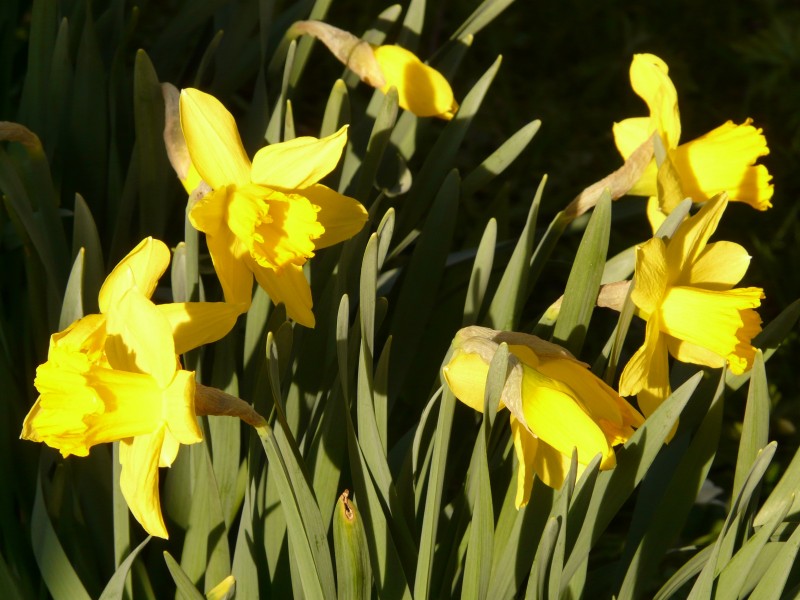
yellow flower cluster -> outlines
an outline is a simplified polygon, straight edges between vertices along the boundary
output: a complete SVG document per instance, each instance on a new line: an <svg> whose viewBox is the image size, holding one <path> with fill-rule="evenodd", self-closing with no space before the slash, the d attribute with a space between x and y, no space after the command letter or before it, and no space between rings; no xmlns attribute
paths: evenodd
<svg viewBox="0 0 800 600"><path fill-rule="evenodd" d="M320 183L337 165L347 142L347 126L325 138L303 137L264 147L249 159L232 115L215 97L195 89L184 89L177 100L181 132L179 145L190 162L178 174L193 199L187 218L204 234L226 302L155 304L150 300L171 258L167 246L148 237L116 266L99 291L100 313L84 317L51 337L48 360L37 369L35 385L40 395L23 424L22 437L59 449L63 456L86 456L95 444L120 441L121 489L132 513L150 534L168 537L159 503L158 468L172 465L181 444L195 444L203 439L197 422L195 373L182 369L179 354L224 337L251 303L253 279L301 326L315 325L311 290L303 266L318 250L343 241L360 232L369 217L361 203ZM696 140L681 145L676 92L664 61L650 54L636 55L631 66L631 85L649 106L650 117L627 119L614 125L615 143L625 158L655 134L664 150L629 192L650 197L648 213L655 228L687 196L705 205L668 237L655 237L637 247L632 301L647 324L644 343L623 370L618 394L565 349L532 335L467 326L454 336L452 359L442 368L445 381L462 403L482 412L489 365L500 344L509 345L510 368L499 406L508 409L518 465L516 507L529 502L534 475L549 486L561 487L575 450L580 472L599 454L601 470L615 467L614 445L627 442L645 418L622 397L636 395L644 417L651 415L670 392L668 354L681 361L743 373L752 366L755 352L751 339L760 331L761 288L735 288L744 275L750 259L743 247L730 242L709 243L730 198L763 210L769 206L773 190L767 168L753 163L768 152L763 134L748 121L738 126L728 122ZM366 81L384 91L396 88L400 106L420 116L452 118L458 106L446 78L399 46L364 47L345 32L313 24L298 29L322 38L337 56L351 57L355 47L362 48L361 60L346 63Z"/></svg>

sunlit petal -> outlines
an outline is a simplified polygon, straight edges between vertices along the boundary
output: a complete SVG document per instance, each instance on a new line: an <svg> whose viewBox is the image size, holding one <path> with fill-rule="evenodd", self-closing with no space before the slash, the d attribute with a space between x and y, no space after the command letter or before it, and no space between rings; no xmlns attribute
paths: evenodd
<svg viewBox="0 0 800 600"><path fill-rule="evenodd" d="M698 259L684 270L680 279L675 284L702 287L706 289L722 291L729 289L741 281L747 271L751 258L744 247L734 242L720 241L707 245L699 255Z"/></svg>
<svg viewBox="0 0 800 600"><path fill-rule="evenodd" d="M535 372L525 365L522 383L523 407L528 427L538 437L566 456L571 456L573 447L577 448L579 462L586 465L598 453L603 456L600 468L611 468L615 463L614 454L601 429L577 403L574 394L569 394L566 386Z"/></svg>
<svg viewBox="0 0 800 600"><path fill-rule="evenodd" d="M631 298L638 308L648 314L656 311L666 290L668 279L668 264L666 260L666 248L664 242L659 238L654 238L636 248L636 258L634 287L631 293Z"/></svg>
<svg viewBox="0 0 800 600"><path fill-rule="evenodd" d="M108 337L106 343L106 352L110 365L116 369L146 373L152 375L164 389L168 386L176 372L176 354L170 323L154 304L134 289L122 296L113 310L109 313L106 326Z"/></svg>
<svg viewBox="0 0 800 600"><path fill-rule="evenodd" d="M305 136L281 143L268 145L257 152L253 160L251 175L252 182L276 189L286 191L305 188L318 182L336 168L347 141L347 126L344 126L335 133L321 139Z"/></svg>
<svg viewBox="0 0 800 600"><path fill-rule="evenodd" d="M711 199L702 207L698 213L689 218L679 227L670 240L667 248L666 259L672 273L683 273L688 266L696 262L706 246L708 240L715 231L727 205L727 198L724 193ZM678 280L676 275L673 280Z"/></svg>
<svg viewBox="0 0 800 600"><path fill-rule="evenodd" d="M451 87L446 78L436 70L420 61L418 57L406 49L396 45L386 45L375 48L374 53L386 81L382 89L385 94L392 87L396 87L398 94L399 106L421 117L435 116L446 119L451 119L458 107Z"/></svg>
<svg viewBox="0 0 800 600"><path fill-rule="evenodd" d="M230 230L224 228L216 235L206 235L206 241L213 264L223 290L225 301L230 304L242 307L249 307L252 297L253 275L247 264L242 258L247 255L247 250Z"/></svg>
<svg viewBox="0 0 800 600"><path fill-rule="evenodd" d="M315 248L324 248L341 242L351 238L362 229L368 218L368 213L361 203L354 199L343 195L325 186L318 184L303 189L302 193L310 202L318 207L317 219L324 228L324 233L314 240Z"/></svg>
<svg viewBox="0 0 800 600"><path fill-rule="evenodd" d="M515 505L517 509L527 505L530 499L534 477L534 462L539 441L524 428L515 418L511 416L511 432L518 464L517 473L517 489L515 499ZM542 479L547 486L556 487L563 482L563 476L559 479L557 474L554 478Z"/></svg>
<svg viewBox="0 0 800 600"><path fill-rule="evenodd" d="M443 374L448 385L458 399L477 411L482 413L484 409L485 386L488 374L489 363L475 353L462 352L456 349L450 361L443 369Z"/></svg>
<svg viewBox="0 0 800 600"><path fill-rule="evenodd" d="M147 299L151 297L161 276L165 272L170 260L170 251L164 243L149 236L140 242L128 255L119 262L106 279L101 288L98 299L100 309L103 314L109 311L129 289L137 288Z"/></svg>
<svg viewBox="0 0 800 600"><path fill-rule="evenodd" d="M262 267L253 263L252 268L258 282L268 294L275 304L281 303L285 305L288 316L300 324L310 328L315 327L315 318L312 311L313 304L310 286L304 275L302 267L294 265L289 265L278 271Z"/></svg>
<svg viewBox="0 0 800 600"><path fill-rule="evenodd" d="M175 346L175 354L183 354L195 348L212 343L224 337L233 327L239 315L243 312L244 305L234 305L222 302L187 302L157 305L157 309L165 316L171 325Z"/></svg>
<svg viewBox="0 0 800 600"><path fill-rule="evenodd" d="M134 438L121 441L119 446L120 462L122 466L120 477L120 488L132 514L149 534L166 539L168 535L161 512L158 483L158 466L164 434L163 426L151 434L138 436Z"/></svg>
<svg viewBox="0 0 800 600"><path fill-rule="evenodd" d="M233 116L215 97L192 88L181 90L180 101L180 109L181 125L192 163L202 178L214 189L230 184L244 185L250 181L250 163L241 141Z"/></svg>
<svg viewBox="0 0 800 600"><path fill-rule="evenodd" d="M681 132L681 128L676 90L668 74L668 67L663 60L652 54L635 54L630 69L630 78L633 90L646 102L650 111L651 125L650 130L657 130L661 133L667 148L677 147Z"/></svg>

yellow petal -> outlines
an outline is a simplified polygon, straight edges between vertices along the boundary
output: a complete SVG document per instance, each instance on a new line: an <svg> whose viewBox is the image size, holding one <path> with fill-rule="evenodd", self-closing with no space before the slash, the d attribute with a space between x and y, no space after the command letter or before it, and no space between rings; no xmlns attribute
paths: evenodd
<svg viewBox="0 0 800 600"><path fill-rule="evenodd" d="M103 284L99 293L99 306L102 313L108 312L128 290L136 288L147 298L151 297L161 276L165 272L170 260L170 252L166 245L159 240L149 237L141 242L124 258L116 265Z"/></svg>
<svg viewBox="0 0 800 600"><path fill-rule="evenodd" d="M250 181L250 162L244 149L233 116L215 97L195 89L188 88L181 91L180 99L180 111L181 125L192 163L202 178L214 189L220 188L230 184L243 185Z"/></svg>
<svg viewBox="0 0 800 600"><path fill-rule="evenodd" d="M247 261L247 251L234 235L228 229L223 229L216 235L206 234L206 241L213 264L223 290L225 302L241 308L249 307L252 298L253 276Z"/></svg>
<svg viewBox="0 0 800 600"><path fill-rule="evenodd" d="M745 202L759 210L765 210L771 206L770 200L774 191L769 172L765 166L754 164L759 157L767 155L769 151L762 130L751 125L749 120L739 126L729 121L697 139L679 146L672 154L673 161L680 175L684 191L697 202L702 202L721 192L727 192L731 200Z"/></svg>
<svg viewBox="0 0 800 600"><path fill-rule="evenodd" d="M324 233L314 241L315 248L324 248L339 243L352 237L360 231L368 219L368 213L361 203L354 199L343 195L321 184L317 184L305 188L302 193L310 202L318 207L317 219L324 228Z"/></svg>
<svg viewBox="0 0 800 600"><path fill-rule="evenodd" d="M227 600L232 597L235 587L236 582L233 574L226 577L210 590L206 594L206 600Z"/></svg>
<svg viewBox="0 0 800 600"><path fill-rule="evenodd" d="M577 403L574 393L570 394L567 386L544 376L523 365L524 374L522 380L523 410L527 424L532 433L561 453L571 457L573 447L578 449L578 461L584 465L589 463L597 453L602 454L601 468L611 468L615 463L615 456L602 430Z"/></svg>
<svg viewBox="0 0 800 600"><path fill-rule="evenodd" d="M315 320L312 310L313 303L310 287L300 266L290 264L278 271L262 267L252 262L251 267L260 286L264 289L275 304L281 303L285 305L288 316L300 324L310 328L315 327Z"/></svg>
<svg viewBox="0 0 800 600"><path fill-rule="evenodd" d="M194 228L209 235L220 235L222 229L227 227L229 204L235 192L235 186L224 186L207 194L195 203L189 212L188 217L190 222Z"/></svg>
<svg viewBox="0 0 800 600"><path fill-rule="evenodd" d="M643 422L642 416L603 381L592 373L585 365L576 361L561 359L541 360L538 370L545 375L559 381L568 382L569 387L573 390L591 419L599 423L609 441L620 436L622 431L631 427L639 427ZM609 424L613 426L613 432L605 431ZM626 439L618 439L615 443L623 443Z"/></svg>
<svg viewBox="0 0 800 600"><path fill-rule="evenodd" d="M458 107L449 83L441 73L420 61L418 57L406 49L396 45L383 45L373 51L383 73L385 81L382 91L386 93L392 86L397 89L400 107L422 117L434 116L446 119L452 119Z"/></svg>
<svg viewBox="0 0 800 600"><path fill-rule="evenodd" d="M724 193L709 200L695 215L685 220L671 238L667 247L666 261L670 268L671 280L675 281L688 268L697 261L706 246L708 240L715 231L727 205L727 197Z"/></svg>
<svg viewBox="0 0 800 600"><path fill-rule="evenodd" d="M194 406L195 392L195 372L180 370L176 372L172 383L163 393L163 415L170 433L179 443L187 445L203 441L202 433L198 425Z"/></svg>
<svg viewBox="0 0 800 600"><path fill-rule="evenodd" d="M631 293L631 299L640 310L649 315L657 310L666 291L668 272L668 264L666 258L666 246L661 238L653 238L640 246L636 246L636 257L634 287Z"/></svg>
<svg viewBox="0 0 800 600"><path fill-rule="evenodd" d="M511 430L518 462L517 483L517 491L515 499L515 504L518 509L529 502L532 488L534 474L546 485L555 489L560 489L566 479L571 463L571 456L565 456L543 441L530 434L517 420L512 417L511 422ZM577 477L581 478L586 466L578 463L577 468Z"/></svg>
<svg viewBox="0 0 800 600"><path fill-rule="evenodd" d="M176 458L180 448L180 443L170 432L168 428L165 428L164 438L159 457L159 467L170 467Z"/></svg>
<svg viewBox="0 0 800 600"><path fill-rule="evenodd" d="M117 369L142 372L153 376L162 388L166 388L170 383L175 373L177 363L174 343L170 323L154 304L137 290L131 290L123 296L109 313L106 325L108 337L106 341L106 352L110 365Z"/></svg>
<svg viewBox="0 0 800 600"><path fill-rule="evenodd" d="M667 337L667 344L669 353L678 360L685 363L696 364L707 366L714 368L723 368L726 364L726 358L715 353L708 349L701 346L672 337Z"/></svg>
<svg viewBox="0 0 800 600"><path fill-rule="evenodd" d="M725 291L702 290L698 288L674 287L667 294L661 308L662 318L661 329L671 336L705 348L728 360L732 372L739 374L751 368L756 349L749 343L761 330L761 320L754 308L759 307L763 292L760 288L737 288Z"/></svg>
<svg viewBox="0 0 800 600"><path fill-rule="evenodd" d="M50 339L50 352L57 347L79 351L85 354L91 362L97 362L103 360L103 355L106 336L105 325L107 316L100 314L90 314L74 322L63 331L53 334Z"/></svg>
<svg viewBox="0 0 800 600"><path fill-rule="evenodd" d="M176 354L183 354L197 347L214 342L224 337L233 327L238 317L243 311L243 305L234 305L222 302L213 303L207 302L187 302L157 305L157 309L166 317L172 328Z"/></svg>
<svg viewBox="0 0 800 600"><path fill-rule="evenodd" d="M466 352L455 350L449 363L443 367L443 375L446 382L457 399L479 412L483 413L484 407L485 387L488 376L489 364L476 353Z"/></svg>
<svg viewBox="0 0 800 600"><path fill-rule="evenodd" d="M651 196L647 202L646 213L653 232L657 232L666 219L668 215L662 211L657 196Z"/></svg>
<svg viewBox="0 0 800 600"><path fill-rule="evenodd" d="M286 191L305 188L318 182L336 168L347 141L347 126L343 126L339 131L321 139L308 136L296 138L290 141L269 145L259 150L254 157L251 174L251 181L271 188Z"/></svg>
<svg viewBox="0 0 800 600"><path fill-rule="evenodd" d="M120 477L120 488L132 514L150 535L167 539L168 535L161 512L158 483L158 465L164 434L164 427L151 434L139 436L119 442L120 462L122 466Z"/></svg>
<svg viewBox="0 0 800 600"><path fill-rule="evenodd" d="M515 505L517 509L527 505L530 499L533 483L534 471L533 467L534 457L537 450L538 440L533 436L512 416L510 421L511 425L511 432L518 464L517 475L517 489L515 499ZM543 480L549 486L551 482Z"/></svg>
<svg viewBox="0 0 800 600"><path fill-rule="evenodd" d="M663 60L652 54L635 54L630 69L630 78L633 89L646 103L650 111L651 125L650 130L656 130L660 132L667 148L675 148L678 144L681 132L681 127L677 99L677 93L674 85L668 75L668 67Z"/></svg>
<svg viewBox="0 0 800 600"><path fill-rule="evenodd" d="M645 417L650 416L660 403L669 396L669 372L667 348L666 342L660 330L660 315L657 311L647 321L644 344L634 354L624 368L619 381L620 393L623 396L637 395L639 406ZM643 390L648 399L643 400Z"/></svg>
<svg viewBox="0 0 800 600"><path fill-rule="evenodd" d="M622 157L626 159L650 136L657 130L651 126L651 121L649 117L633 117L614 123L612 128L615 144Z"/></svg>
<svg viewBox="0 0 800 600"><path fill-rule="evenodd" d="M688 266L676 284L681 285L700 287L707 289L722 291L729 289L741 281L747 271L751 258L744 247L734 242L720 241L706 246L694 263Z"/></svg>

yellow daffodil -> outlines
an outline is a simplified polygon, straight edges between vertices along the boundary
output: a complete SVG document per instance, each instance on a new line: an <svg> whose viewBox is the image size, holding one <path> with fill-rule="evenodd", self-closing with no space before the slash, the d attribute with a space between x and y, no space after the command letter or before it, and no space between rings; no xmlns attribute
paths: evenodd
<svg viewBox="0 0 800 600"><path fill-rule="evenodd" d="M167 533L159 507L158 467L172 465L181 444L192 444L203 440L195 416L195 373L180 369L178 354L223 337L234 324L241 309L222 303L182 303L155 305L150 298L170 259L169 249L161 242L148 237L117 265L101 287L99 298L100 314L88 315L51 337L48 360L37 368L35 385L40 395L24 421L21 437L46 444L59 450L64 457L71 455L86 456L93 445L120 440L121 489L133 515L151 535L167 538Z"/></svg>
<svg viewBox="0 0 800 600"><path fill-rule="evenodd" d="M303 272L303 264L314 255L314 251L348 239L360 231L367 219L367 212L360 203L317 182L336 167L346 142L346 126L327 138L302 137L286 142L267 146L258 151L251 163L243 147L233 117L216 98L194 89L184 89L180 97L180 120L192 164L211 190L190 209L189 218L194 227L205 233L208 247L227 302L248 307L251 300L253 275L275 303L284 303L289 316L301 324L310 327L314 326L311 291Z"/></svg>
<svg viewBox="0 0 800 600"><path fill-rule="evenodd" d="M668 66L658 57L651 54L635 54L630 69L630 78L633 89L646 103L650 112L650 117L629 118L614 124L613 131L617 148L625 159L655 132L659 134L671 163L678 175L682 192L677 202L688 196L695 202L703 202L722 192L727 192L730 200L744 202L759 210L765 210L771 206L770 200L773 194L770 174L764 165L756 164L757 159L770 153L761 129L753 126L748 118L741 126L729 121L694 140L680 145L681 127L676 90L668 74ZM675 207L674 203L665 202L664 198L657 199L657 169L654 160L639 181L628 193L634 195L649 196L648 215L655 231Z"/></svg>
<svg viewBox="0 0 800 600"><path fill-rule="evenodd" d="M746 272L750 259L745 249L736 243L722 241L706 244L715 230L728 202L724 193L712 199L695 215L684 221L670 239L653 238L637 248L633 290L631 296L640 316L647 321L644 345L636 352L624 369L620 381L620 393L624 396L637 395L639 406L648 417L670 393L668 354L683 362L716 367L728 366L732 373L741 374L751 368L756 352L750 341L760 330L761 319L755 310L764 296L761 288L734 288Z"/></svg>
<svg viewBox="0 0 800 600"><path fill-rule="evenodd" d="M349 69L359 76L362 81L386 93L393 87L397 90L399 106L421 117L436 117L447 120L452 119L458 108L452 89L446 78L438 71L422 62L414 53L398 45L373 46L350 33L323 22L310 20L297 22L289 29L289 37L307 34L317 38Z"/></svg>
<svg viewBox="0 0 800 600"><path fill-rule="evenodd" d="M642 416L612 389L588 370L588 365L577 360L564 348L528 334L498 331L473 325L460 330L453 341L453 356L443 370L444 379L457 398L474 409L483 412L485 389L490 362L501 342L508 344L510 370L501 397L501 405L509 409L512 432L518 463L516 507L524 506L530 498L534 472L549 487L560 488L566 478L574 447L577 451L579 475L596 455L601 454L600 469L606 470L615 467L616 461L612 446L626 442L643 420Z"/></svg>

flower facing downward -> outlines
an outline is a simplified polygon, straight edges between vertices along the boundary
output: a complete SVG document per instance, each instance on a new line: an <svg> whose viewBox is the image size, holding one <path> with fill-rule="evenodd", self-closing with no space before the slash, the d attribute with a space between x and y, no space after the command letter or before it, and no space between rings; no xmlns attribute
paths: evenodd
<svg viewBox="0 0 800 600"><path fill-rule="evenodd" d="M624 396L637 394L639 406L648 417L670 393L668 363L668 353L683 362L716 367L728 366L732 373L740 374L752 368L755 352L750 340L761 331L761 319L755 310L764 296L761 288L734 288L746 272L750 259L745 249L738 244L724 241L707 244L728 204L724 193L708 201L699 212L682 223L671 239L654 238L637 248L633 290L631 296L640 316L647 321L644 345L636 352L624 369L620 381L620 393Z"/></svg>
<svg viewBox="0 0 800 600"><path fill-rule="evenodd" d="M658 57L651 54L635 54L630 69L630 77L633 90L648 104L650 117L629 118L614 124L613 131L618 150L626 158L655 131L660 136L671 163L678 175L682 193L677 202L688 196L695 202L703 202L722 192L727 192L731 200L744 202L759 210L765 210L771 206L770 200L773 194L771 176L764 165L755 165L757 159L770 153L761 129L752 126L749 118L740 126L729 121L694 140L680 145L681 127L676 90L668 74L668 66ZM654 160L629 194L650 197L648 215L655 230L675 207L675 202L666 202L664 197L657 199L657 170Z"/></svg>
<svg viewBox="0 0 800 600"><path fill-rule="evenodd" d="M341 62L367 84L386 93L393 87L397 90L399 106L420 117L436 117L447 120L452 119L458 107L450 84L440 72L424 63L412 52L398 45L382 45L376 47L346 31L320 21L310 20L295 22L289 30L289 37L307 34L319 39L333 54Z"/></svg>
<svg viewBox="0 0 800 600"><path fill-rule="evenodd" d="M613 445L626 442L643 420L642 416L613 390L589 371L587 365L577 360L564 348L528 334L498 331L473 325L460 330L453 341L453 356L443 370L445 381L458 399L478 411L483 412L485 388L490 363L499 345L504 342L508 345L510 372L501 396L501 405L509 409L512 432L518 463L516 507L524 506L530 498L534 473L548 486L559 488L564 482L570 465L573 448L577 449L579 475L596 455L601 454L600 470L612 469L616 463Z"/></svg>
<svg viewBox="0 0 800 600"><path fill-rule="evenodd" d="M346 240L360 231L367 219L367 212L360 203L317 182L335 168L346 142L346 127L325 138L301 137L287 142L270 145L258 151L251 163L243 147L232 115L214 97L194 89L184 89L180 96L180 120L192 164L211 190L190 209L189 218L194 227L205 233L209 250L227 302L248 307L251 300L253 275L275 303L284 303L289 316L301 324L310 327L314 326L311 291L302 269L304 263L314 255L314 251Z"/></svg>
<svg viewBox="0 0 800 600"><path fill-rule="evenodd" d="M34 383L40 395L24 422L21 437L46 444L59 450L64 457L71 455L86 456L93 445L120 440L121 490L134 516L150 534L166 538L167 534L160 508L158 486L158 467L172 465L181 444L194 444L203 439L195 417L195 373L181 369L178 355L202 344L220 339L231 329L240 311L223 303L182 303L155 305L149 299L169 262L169 249L161 242L148 237L117 265L101 287L99 302L102 313L85 316L51 338L47 361L38 367Z"/></svg>

